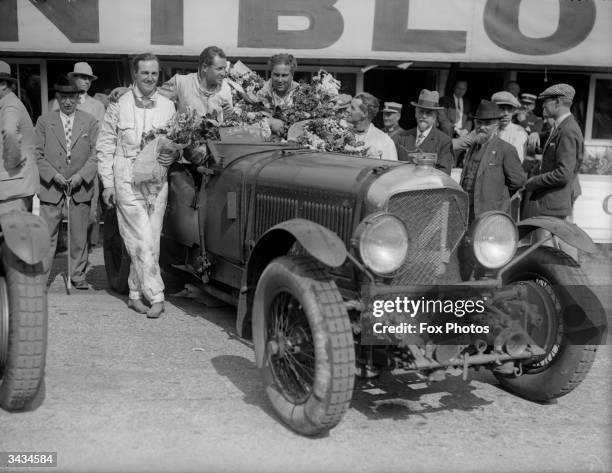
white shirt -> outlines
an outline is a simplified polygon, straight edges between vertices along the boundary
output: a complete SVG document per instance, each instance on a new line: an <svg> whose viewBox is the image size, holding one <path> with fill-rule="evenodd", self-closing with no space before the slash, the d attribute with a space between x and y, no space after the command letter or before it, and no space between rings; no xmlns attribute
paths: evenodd
<svg viewBox="0 0 612 473"><path fill-rule="evenodd" d="M453 95L455 101L456 115L455 128L460 129L462 128L463 112L463 98L461 97L457 97Z"/></svg>
<svg viewBox="0 0 612 473"><path fill-rule="evenodd" d="M60 111L60 117L63 127L64 131L64 135L68 123L71 130L71 136L74 123L74 118L75 114L67 115ZM72 143L70 142L71 143L66 143L67 154L69 157Z"/></svg>
<svg viewBox="0 0 612 473"><path fill-rule="evenodd" d="M521 162L524 160L526 147L527 145L528 136L523 127L519 125L513 123L509 123L506 128L499 130L498 136L505 141L513 145L516 149L518 153Z"/></svg>
<svg viewBox="0 0 612 473"><path fill-rule="evenodd" d="M392 139L387 134L370 123L369 127L363 132L355 132L357 140L364 142L367 152L366 157L370 158L396 161L398 160L396 147Z"/></svg>

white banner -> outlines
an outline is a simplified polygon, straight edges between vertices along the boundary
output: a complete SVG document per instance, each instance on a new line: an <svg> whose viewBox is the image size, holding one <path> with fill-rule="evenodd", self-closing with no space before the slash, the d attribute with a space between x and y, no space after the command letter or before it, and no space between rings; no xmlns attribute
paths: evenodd
<svg viewBox="0 0 612 473"><path fill-rule="evenodd" d="M0 52L30 52L131 54L149 51L163 55L197 56L205 46L218 45L229 55L237 57L265 56L281 51L290 52L302 58L417 61L484 62L612 67L612 0L222 0L1 0L0 5Z"/></svg>

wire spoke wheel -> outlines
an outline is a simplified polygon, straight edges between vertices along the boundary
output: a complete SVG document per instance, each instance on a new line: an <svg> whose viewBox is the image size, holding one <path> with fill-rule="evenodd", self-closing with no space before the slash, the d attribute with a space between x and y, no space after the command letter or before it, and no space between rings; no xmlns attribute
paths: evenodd
<svg viewBox="0 0 612 473"><path fill-rule="evenodd" d="M299 302L290 294L286 292L280 292L273 300L268 321L266 350L274 376L282 390L283 394L287 400L296 404L304 403L312 391L315 373L314 358L314 344L306 316Z"/></svg>
<svg viewBox="0 0 612 473"><path fill-rule="evenodd" d="M305 256L284 256L273 260L263 272L258 282L253 305L253 336L257 365L260 369L266 392L278 417L294 430L305 435L316 435L326 432L338 424L348 408L352 395L354 380L355 352L351 326L343 300L335 284L320 264Z"/></svg>

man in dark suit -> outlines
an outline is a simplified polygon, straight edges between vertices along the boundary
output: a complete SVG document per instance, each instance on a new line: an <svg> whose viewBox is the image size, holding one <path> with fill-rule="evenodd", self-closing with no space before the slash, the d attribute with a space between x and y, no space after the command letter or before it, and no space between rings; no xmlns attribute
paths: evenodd
<svg viewBox="0 0 612 473"><path fill-rule="evenodd" d="M34 128L30 117L24 105L14 93L13 88L17 81L11 74L10 66L5 61L0 61L0 213L8 212L13 210L30 211L32 206L32 197L37 192L39 179L36 165Z"/></svg>
<svg viewBox="0 0 612 473"><path fill-rule="evenodd" d="M435 126L437 119L438 112L445 109L438 104L439 95L437 91L431 91L424 89L420 92L418 102L410 102L415 108L415 115L417 122L417 127L398 134L394 139L398 152L398 161L412 161L409 153L420 152L435 153L437 157L436 167L449 175L454 163L454 159L450 137L438 130Z"/></svg>
<svg viewBox="0 0 612 473"><path fill-rule="evenodd" d="M463 80L459 80L455 84L453 91L453 95L449 97L442 97L439 104L444 107L446 118L453 126L451 137L465 136L472 128L473 124L470 118L472 109L471 104L465 97L468 87L467 81Z"/></svg>
<svg viewBox="0 0 612 473"><path fill-rule="evenodd" d="M36 148L38 165L40 176L40 214L47 222L51 236L51 249L47 266L50 270L55 252L59 227L61 223L67 192L70 200L70 246L71 280L76 289L89 289L85 277L85 269L87 262L87 230L97 168L95 146L98 133L98 122L94 116L77 109L79 90L65 78L53 87L61 110L49 112L38 119L36 126L37 144Z"/></svg>
<svg viewBox="0 0 612 473"><path fill-rule="evenodd" d="M483 100L479 105L476 113L473 117L475 121L476 139L467 152L460 182L464 190L468 193L470 206L469 213L470 222L476 217L489 210L499 210L509 213L511 204L511 196L525 185L526 178L516 148L498 137L499 121L502 115L498 107L495 103Z"/></svg>
<svg viewBox="0 0 612 473"><path fill-rule="evenodd" d="M526 189L529 194L528 198L530 203L535 203L536 215L552 216L571 221L573 205L575 200L580 194L580 187L578 181L578 170L583 158L584 139L580 128L570 110L575 94L574 88L567 84L555 84L540 94L538 98L543 100L543 107L545 114L555 119L553 128L544 144L542 162L539 174L532 177L526 183ZM575 248L564 245L557 239L556 245L572 256L577 257ZM543 236L541 231L539 237Z"/></svg>

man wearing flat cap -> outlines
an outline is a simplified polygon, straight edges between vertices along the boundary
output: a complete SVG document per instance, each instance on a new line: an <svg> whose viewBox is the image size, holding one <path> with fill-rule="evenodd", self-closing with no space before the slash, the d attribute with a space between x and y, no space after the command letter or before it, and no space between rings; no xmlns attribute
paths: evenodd
<svg viewBox="0 0 612 473"><path fill-rule="evenodd" d="M383 110L383 120L384 130L393 140L400 133L407 131L400 126L399 121L401 117L402 108L402 104L395 102L385 102Z"/></svg>
<svg viewBox="0 0 612 473"><path fill-rule="evenodd" d="M99 128L98 123L94 116L77 109L79 90L66 76L54 85L55 96L59 105L59 110L49 112L39 117L36 126L36 148L38 167L40 174L40 214L47 223L51 237L51 247L46 267L50 270L55 253L59 228L63 215L63 208L69 198L70 226L70 263L72 274L68 275L76 289L89 289L85 277L85 271L87 263L87 232L91 203L94 193L94 183L97 173L95 146Z"/></svg>
<svg viewBox="0 0 612 473"><path fill-rule="evenodd" d="M489 210L500 210L509 213L511 204L511 196L524 185L526 177L520 162L516 148L497 136L500 120L504 116L497 105L493 102L482 100L476 112L473 116L476 134L474 142L467 151L464 165L460 181L462 187L469 194L469 218L470 222L476 217Z"/></svg>
<svg viewBox="0 0 612 473"><path fill-rule="evenodd" d="M543 147L541 168L539 174L530 178L525 185L530 203L535 203L536 215L552 216L571 221L573 203L580 194L580 187L578 181L578 170L583 158L584 139L579 126L570 110L575 94L575 90L571 85L561 83L553 85L542 92L538 98L542 100L545 113L554 119L554 125ZM569 254L576 257L575 249L571 249L557 240L557 245Z"/></svg>
<svg viewBox="0 0 612 473"><path fill-rule="evenodd" d="M16 78L12 77L10 67L6 62L0 60L0 214L14 210L30 211L32 206L32 197L37 192L39 183L38 170L36 165L34 128L30 117L24 105L14 93L13 88L17 82Z"/></svg>
<svg viewBox="0 0 612 473"><path fill-rule="evenodd" d="M436 123L439 111L445 110L439 106L439 95L437 91L422 89L417 102L410 102L415 108L415 116L417 123L416 127L398 134L394 139L398 152L398 160L403 161L411 161L410 153L418 152L436 153L437 157L436 168L450 175L454 163L454 159L450 137L436 128Z"/></svg>

